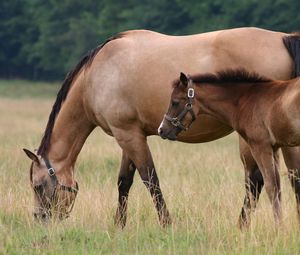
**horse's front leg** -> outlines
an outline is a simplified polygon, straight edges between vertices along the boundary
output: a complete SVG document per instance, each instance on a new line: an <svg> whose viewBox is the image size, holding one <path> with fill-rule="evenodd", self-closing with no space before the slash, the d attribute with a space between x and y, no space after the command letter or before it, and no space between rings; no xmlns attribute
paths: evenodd
<svg viewBox="0 0 300 255"><path fill-rule="evenodd" d="M171 222L170 216L160 188L159 180L156 172L150 150L149 149L145 135L141 131L137 130L131 131L120 129L114 129L113 133L119 144L128 157L133 161L139 173L144 184L145 184L151 195L158 213L160 223L164 226L170 224Z"/></svg>
<svg viewBox="0 0 300 255"><path fill-rule="evenodd" d="M279 172L278 151L273 149L269 144L250 144L250 147L252 154L256 161L262 174L264 181L265 188L268 196L272 204L275 221L278 226L282 221L281 197L280 179Z"/></svg>
<svg viewBox="0 0 300 255"><path fill-rule="evenodd" d="M285 147L281 149L283 150L282 151L285 163L288 169L289 174L289 178L291 182L292 187L295 193L297 206L297 211L299 223L300 223L300 147Z"/></svg>
<svg viewBox="0 0 300 255"><path fill-rule="evenodd" d="M119 225L123 228L124 228L126 224L127 214L127 207L129 191L131 186L133 182L134 175L136 168L134 164L127 154L123 150L121 165L118 180L118 193L119 191L118 207L116 213L115 220L115 224Z"/></svg>
<svg viewBox="0 0 300 255"><path fill-rule="evenodd" d="M239 218L239 225L240 229L249 227L251 220L251 214L255 209L259 199L260 194L264 184L263 177L251 153L249 145L245 142L243 138L239 137L240 156L244 166L245 174L245 185L246 193L241 211Z"/></svg>

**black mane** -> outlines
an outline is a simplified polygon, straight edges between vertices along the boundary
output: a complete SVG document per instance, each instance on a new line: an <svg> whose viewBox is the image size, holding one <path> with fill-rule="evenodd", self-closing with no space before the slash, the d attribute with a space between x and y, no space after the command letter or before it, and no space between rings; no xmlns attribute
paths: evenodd
<svg viewBox="0 0 300 255"><path fill-rule="evenodd" d="M266 77L260 75L254 72L250 72L242 68L238 68L240 69L228 69L220 71L215 74L211 73L192 75L190 77L194 83L208 83L218 85L224 85L230 83L242 83L240 84L248 83L252 83L267 82L272 81L272 80ZM176 79L173 84L173 87L177 87L180 83L180 79Z"/></svg>
<svg viewBox="0 0 300 255"><path fill-rule="evenodd" d="M56 117L60 110L62 105L66 98L74 80L79 73L83 67L87 67L90 66L93 60L96 55L105 45L111 41L122 37L121 33L115 36L110 38L100 45L94 49L88 52L79 62L72 71L68 73L62 85L62 86L57 95L56 100L52 108L44 134L40 145L38 149L38 155L44 156L47 152L50 142L50 140L55 121Z"/></svg>

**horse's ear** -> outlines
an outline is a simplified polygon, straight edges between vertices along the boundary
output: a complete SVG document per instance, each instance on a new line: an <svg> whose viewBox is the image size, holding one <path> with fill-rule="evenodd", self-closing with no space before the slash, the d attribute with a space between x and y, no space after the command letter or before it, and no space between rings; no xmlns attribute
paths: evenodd
<svg viewBox="0 0 300 255"><path fill-rule="evenodd" d="M34 153L27 149L23 148L23 150L25 153L30 159L38 164L40 164L40 162L38 156Z"/></svg>
<svg viewBox="0 0 300 255"><path fill-rule="evenodd" d="M182 71L180 74L180 80L183 85L186 86L188 85L188 78Z"/></svg>

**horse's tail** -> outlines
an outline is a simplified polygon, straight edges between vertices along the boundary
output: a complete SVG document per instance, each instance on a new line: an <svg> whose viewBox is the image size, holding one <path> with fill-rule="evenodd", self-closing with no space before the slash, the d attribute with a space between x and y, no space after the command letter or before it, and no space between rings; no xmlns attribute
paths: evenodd
<svg viewBox="0 0 300 255"><path fill-rule="evenodd" d="M286 36L283 37L283 42L288 51L294 62L294 66L295 74L293 75L297 76L295 77L300 76L300 33L297 33L293 34Z"/></svg>

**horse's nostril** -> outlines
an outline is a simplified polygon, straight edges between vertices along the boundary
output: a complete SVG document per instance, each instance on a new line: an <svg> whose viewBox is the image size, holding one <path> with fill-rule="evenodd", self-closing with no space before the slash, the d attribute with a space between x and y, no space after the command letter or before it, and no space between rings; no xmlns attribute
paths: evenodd
<svg viewBox="0 0 300 255"><path fill-rule="evenodd" d="M36 213L33 213L34 219L39 220L44 220L48 219L49 215L45 212L41 213L34 212Z"/></svg>
<svg viewBox="0 0 300 255"><path fill-rule="evenodd" d="M165 135L163 130L160 128L158 131L159 136L163 139L166 139L166 135Z"/></svg>

